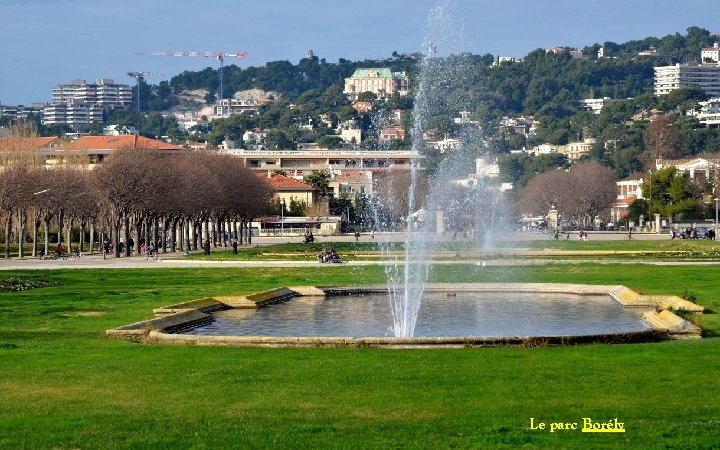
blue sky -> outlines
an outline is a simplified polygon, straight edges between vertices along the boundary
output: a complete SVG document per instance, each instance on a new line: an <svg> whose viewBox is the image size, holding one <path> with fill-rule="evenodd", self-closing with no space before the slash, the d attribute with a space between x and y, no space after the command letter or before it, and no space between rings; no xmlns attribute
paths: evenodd
<svg viewBox="0 0 720 450"><path fill-rule="evenodd" d="M136 52L146 50L167 50L248 52L248 57L237 61L240 66L261 65L269 61L285 59L295 63L311 48L319 57L335 63L339 57L353 60L389 57L393 51L410 52L421 50L430 12L439 5L437 0L363 0L352 2L321 0L22 0L0 0L3 36L0 40L0 103L10 105L49 101L52 86L78 79L111 78L131 85L134 81L125 74L128 70L162 73L165 77L148 78L152 84L186 70L200 70L208 66L218 67L216 61L197 58L136 56ZM452 19L433 27L454 37L453 49L482 54L487 53L521 57L536 48L557 45L579 47L607 41L621 42L684 31L690 26L699 26L719 34L720 0L515 0L447 0Z"/></svg>

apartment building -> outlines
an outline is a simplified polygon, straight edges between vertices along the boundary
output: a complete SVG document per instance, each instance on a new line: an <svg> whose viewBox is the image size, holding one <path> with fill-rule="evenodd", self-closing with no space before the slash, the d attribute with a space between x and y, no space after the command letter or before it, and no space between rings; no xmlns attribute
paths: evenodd
<svg viewBox="0 0 720 450"><path fill-rule="evenodd" d="M697 118L699 122L704 124L710 128L716 128L720 127L720 98L712 98L707 101L699 102L699 110L692 109L686 113L689 115Z"/></svg>
<svg viewBox="0 0 720 450"><path fill-rule="evenodd" d="M410 169L412 162L419 169L424 157L415 151L399 150L366 151L362 150L302 148L297 150L234 150L229 153L244 160L246 166L251 169L261 171L271 171L282 170L294 176L302 176L316 172L325 171L332 173L345 173L359 170L370 171L385 171L395 169Z"/></svg>
<svg viewBox="0 0 720 450"><path fill-rule="evenodd" d="M96 104L89 103L79 100L70 99L63 103L52 104L45 107L43 111L43 125L66 125L76 130L85 128L90 124L99 123L103 123L103 108Z"/></svg>
<svg viewBox="0 0 720 450"><path fill-rule="evenodd" d="M5 105L0 104L0 117L8 117L12 120L27 120L30 115L33 114L41 113L46 104L43 103L32 103L30 107L21 105L17 106Z"/></svg>
<svg viewBox="0 0 720 450"><path fill-rule="evenodd" d="M58 85L52 88L52 98L51 103L56 104L65 103L69 100L74 100L84 102L88 104L95 104L105 109L121 108L131 104L133 95L131 86L124 84L117 84L111 79L99 79L94 83L88 83L84 80L73 80L71 83Z"/></svg>
<svg viewBox="0 0 720 450"><path fill-rule="evenodd" d="M665 95L679 88L697 86L704 90L709 96L716 97L720 97L720 66L716 65L686 64L677 64L673 66L667 66L655 67L654 92L655 96Z"/></svg>
<svg viewBox="0 0 720 450"><path fill-rule="evenodd" d="M99 79L94 83L88 83L84 80L74 80L70 83L58 85L52 88L52 103L43 109L43 124L48 125L66 125L76 130L81 130L94 123L104 123L103 111L119 108L124 108L132 103L132 89L129 85L117 84L111 79Z"/></svg>
<svg viewBox="0 0 720 450"><path fill-rule="evenodd" d="M409 79L405 72L392 72L390 68L364 68L362 69L356 69L354 73L351 77L345 79L344 93L350 101L354 101L358 99L359 94L363 92L371 92L382 98L389 97L396 93L400 95L407 95L410 88L409 83Z"/></svg>

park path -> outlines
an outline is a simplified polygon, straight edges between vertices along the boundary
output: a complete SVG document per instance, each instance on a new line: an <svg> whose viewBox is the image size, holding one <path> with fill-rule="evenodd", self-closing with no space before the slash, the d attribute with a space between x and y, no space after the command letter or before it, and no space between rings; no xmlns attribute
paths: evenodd
<svg viewBox="0 0 720 450"><path fill-rule="evenodd" d="M330 269L334 267L376 265L382 263L376 259L368 261L364 260L351 261L341 264L321 264L316 261L258 260L233 261L189 259L179 252L160 255L159 260L146 260L141 257L103 258L102 254L89 254L82 260L41 260L31 257L21 258L0 259L0 270L42 270L65 269L189 268L216 267L321 267ZM499 252L504 256L498 260L490 255L476 254L466 255L462 258L453 259L443 252L437 252L443 259L433 261L433 264L473 264L484 266L540 265L562 263L637 264L668 265L718 265L720 261L714 260L656 260L639 258L612 259L612 254L624 254L633 252L593 250L585 251L567 251L543 249L510 249ZM549 235L533 233L513 233L506 239L514 242L548 240L554 240ZM253 246L269 245L290 242L301 242L301 237L254 238ZM623 233L592 233L590 239L599 241L622 240L627 236ZM665 235L639 233L632 236L635 240L667 240ZM327 237L329 242L353 242L355 237L350 235ZM401 241L403 237L402 232L386 236L376 236L376 240ZM370 236L362 236L360 241L370 241ZM600 260L593 255L604 256ZM228 251L218 247L219 252ZM642 251L646 254L651 251Z"/></svg>

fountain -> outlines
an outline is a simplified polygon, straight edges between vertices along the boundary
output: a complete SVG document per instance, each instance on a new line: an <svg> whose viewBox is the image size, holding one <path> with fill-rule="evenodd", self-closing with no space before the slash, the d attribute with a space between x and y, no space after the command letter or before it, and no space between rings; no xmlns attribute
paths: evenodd
<svg viewBox="0 0 720 450"><path fill-rule="evenodd" d="M387 288L393 321L393 332L396 337L412 337L422 301L424 290L431 268L428 259L430 246L441 238L453 240L457 238L471 239L484 248L492 246L492 235L500 209L499 193L495 187L481 181L470 188L463 188L451 181L458 176L467 176L474 164L474 158L482 154L482 143L475 135L478 131L467 129L460 149L455 147L451 154L446 156L435 170L426 195L421 195L419 163L415 160L410 168L410 179L405 197L399 202L390 197L378 205L386 211L406 211L402 225L404 234L404 253L401 260L391 251L392 246L381 240L381 250L387 278ZM425 145L424 133L429 127L428 122L431 117L449 113L452 109L448 104L449 100L462 96L463 82L470 74L470 66L456 44L464 41L458 37L463 27L454 21L448 5L444 3L431 10L428 21L428 32L423 46L426 53L419 63L411 134L414 150L418 150ZM376 209L375 223L381 226L380 231L395 231L382 228L383 223Z"/></svg>

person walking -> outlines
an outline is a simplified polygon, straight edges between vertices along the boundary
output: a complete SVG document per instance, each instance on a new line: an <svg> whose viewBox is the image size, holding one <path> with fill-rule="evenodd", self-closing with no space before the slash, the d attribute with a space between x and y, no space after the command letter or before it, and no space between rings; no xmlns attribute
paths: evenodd
<svg viewBox="0 0 720 450"><path fill-rule="evenodd" d="M210 243L209 239L206 239L203 246L205 255L210 255Z"/></svg>
<svg viewBox="0 0 720 450"><path fill-rule="evenodd" d="M235 255L239 254L238 253L237 248L238 250L238 243L237 239L233 239L232 242L232 253Z"/></svg>

